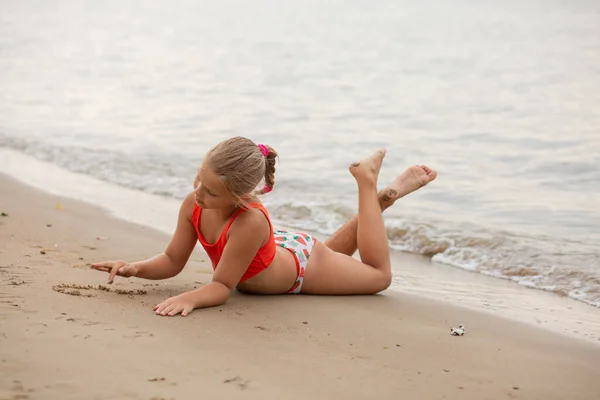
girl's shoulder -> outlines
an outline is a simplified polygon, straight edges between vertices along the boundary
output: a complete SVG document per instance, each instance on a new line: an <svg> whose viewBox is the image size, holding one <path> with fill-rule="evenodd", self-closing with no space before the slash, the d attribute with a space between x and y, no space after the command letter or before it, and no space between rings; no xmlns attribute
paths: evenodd
<svg viewBox="0 0 600 400"><path fill-rule="evenodd" d="M196 203L195 193L191 192L183 199L183 200L181 204L180 211L180 215L185 215L191 221L195 212L197 212L198 207Z"/></svg>
<svg viewBox="0 0 600 400"><path fill-rule="evenodd" d="M238 225L238 226L242 225L246 228L251 227L255 229L257 233L262 231L262 229L270 229L270 220L265 208L261 203L254 202L247 205L242 212L237 215L234 222L231 226Z"/></svg>

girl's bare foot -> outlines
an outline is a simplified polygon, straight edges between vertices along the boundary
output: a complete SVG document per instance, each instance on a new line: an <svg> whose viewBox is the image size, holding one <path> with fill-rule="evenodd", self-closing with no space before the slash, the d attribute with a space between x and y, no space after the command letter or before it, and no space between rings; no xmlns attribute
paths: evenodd
<svg viewBox="0 0 600 400"><path fill-rule="evenodd" d="M386 151L382 149L377 151L367 158L359 162L353 163L349 168L350 172L354 177L358 183L376 183L381 166L386 153Z"/></svg>
<svg viewBox="0 0 600 400"><path fill-rule="evenodd" d="M437 172L424 165L409 167L403 174L395 178L393 182L379 193L379 198L382 209L391 206L395 201L424 186L437 178Z"/></svg>

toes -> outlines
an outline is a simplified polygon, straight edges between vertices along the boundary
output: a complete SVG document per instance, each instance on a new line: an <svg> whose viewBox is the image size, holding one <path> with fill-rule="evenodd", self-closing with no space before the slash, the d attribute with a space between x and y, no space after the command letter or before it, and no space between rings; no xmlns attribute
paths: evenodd
<svg viewBox="0 0 600 400"><path fill-rule="evenodd" d="M430 169L430 168L426 168L428 169L425 169L426 174L424 178L425 178L425 184L429 183L436 179L437 175L437 172Z"/></svg>
<svg viewBox="0 0 600 400"><path fill-rule="evenodd" d="M378 159L383 159L385 156L387 152L387 150L385 149L381 149L377 151L376 151L374 155L373 156Z"/></svg>
<svg viewBox="0 0 600 400"><path fill-rule="evenodd" d="M369 159L370 161L376 169L378 171L381 166L386 154L386 150L384 149L380 149L370 156Z"/></svg>
<svg viewBox="0 0 600 400"><path fill-rule="evenodd" d="M429 181L430 181L434 180L437 176L437 172L425 165L422 165L419 167L425 171L428 178L430 178Z"/></svg>
<svg viewBox="0 0 600 400"><path fill-rule="evenodd" d="M367 158L357 162L352 163L349 167L349 169L353 175L360 172L361 169L369 170L373 173L378 174L380 168L384 157L386 153L386 149L380 149L372 154Z"/></svg>

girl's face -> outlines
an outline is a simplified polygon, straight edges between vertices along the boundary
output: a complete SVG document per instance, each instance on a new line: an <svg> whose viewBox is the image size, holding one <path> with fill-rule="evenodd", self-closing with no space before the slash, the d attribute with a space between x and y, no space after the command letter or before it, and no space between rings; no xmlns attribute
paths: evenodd
<svg viewBox="0 0 600 400"><path fill-rule="evenodd" d="M204 164L200 168L194 180L194 191L196 198L196 202L198 206L204 209L215 209L233 207L235 203L232 197L219 176L215 174L211 168Z"/></svg>

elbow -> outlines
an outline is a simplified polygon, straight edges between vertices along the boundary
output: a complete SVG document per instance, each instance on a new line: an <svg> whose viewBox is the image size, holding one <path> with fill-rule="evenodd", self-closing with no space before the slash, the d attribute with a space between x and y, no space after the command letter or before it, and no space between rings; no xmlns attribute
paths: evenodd
<svg viewBox="0 0 600 400"><path fill-rule="evenodd" d="M169 279L174 277L178 275L182 270L182 268L178 268L174 267L175 268L170 268L166 270L164 270L159 279Z"/></svg>
<svg viewBox="0 0 600 400"><path fill-rule="evenodd" d="M173 269L168 271L165 277L165 279L169 279L174 277L178 275L182 270L182 268L175 268Z"/></svg>
<svg viewBox="0 0 600 400"><path fill-rule="evenodd" d="M186 263L179 260L177 260L165 253L166 256L169 261L169 268L167 269L165 278L171 278L177 276L182 271L185 266Z"/></svg>
<svg viewBox="0 0 600 400"><path fill-rule="evenodd" d="M230 296L233 289L231 288L227 285L217 281L213 281L211 284L215 286L215 290L217 294L215 298L219 304L215 304L218 305L222 305L226 303Z"/></svg>

